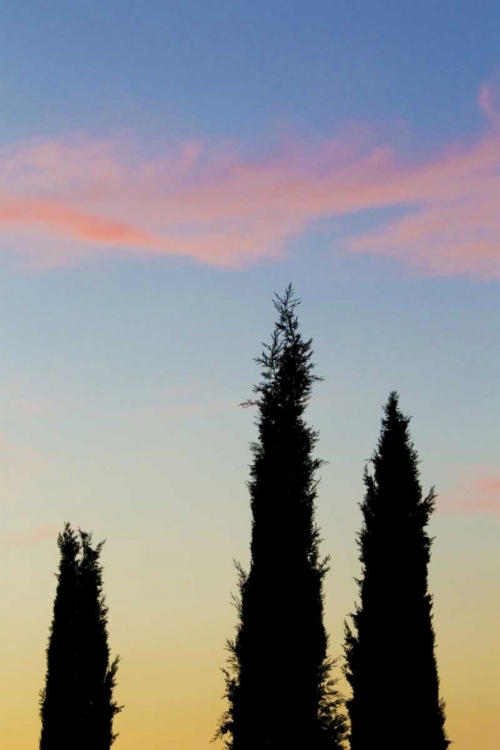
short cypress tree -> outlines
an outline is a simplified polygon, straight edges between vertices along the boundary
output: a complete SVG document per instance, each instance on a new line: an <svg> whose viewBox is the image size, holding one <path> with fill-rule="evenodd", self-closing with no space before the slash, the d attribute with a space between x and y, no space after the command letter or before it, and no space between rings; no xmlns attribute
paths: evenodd
<svg viewBox="0 0 500 750"><path fill-rule="evenodd" d="M116 736L113 732L113 718L120 709L113 698L118 662L118 657L110 665L107 629L107 610L103 593L102 570L100 559L103 542L93 549L91 535L80 530L78 535L66 523L63 533L59 535L58 542L61 555L53 619L47 652L47 670L45 687L41 694L41 711L42 725L40 750L109 750Z"/></svg>
<svg viewBox="0 0 500 750"><path fill-rule="evenodd" d="M409 433L409 419L399 410L397 393L392 392L386 406L378 445L372 458L373 475L365 468L365 497L361 506L364 522L358 541L363 575L359 582L360 603L352 616L353 628L346 624L346 676L352 690L352 697L347 703L351 726L351 750L372 750L379 747L388 750L445 750L449 745L444 726L444 706L439 697L439 682L434 649L435 639L432 621L432 598L428 591L428 566L430 559L431 540L425 530L434 507L435 497L433 489L424 499L419 479L418 458Z"/></svg>
<svg viewBox="0 0 500 750"><path fill-rule="evenodd" d="M317 483L315 475L322 462L312 455L318 436L304 421L304 414L317 376L313 374L311 340L304 340L300 334L296 308L299 303L289 285L283 298L276 296L275 305L278 316L271 342L257 361L262 367L262 381L253 389L258 398L245 404L258 406L258 441L251 446L253 457L249 486L252 516L251 563L248 575L238 565L240 598L236 600L239 618L235 641L226 642L230 652L229 669L225 670L228 710L221 719L216 737L226 737L226 747L232 750L289 750L294 747L310 750L336 750L342 746L345 728L339 708L341 701L329 674L333 663L327 656L328 637L323 624L323 583L328 562L319 558L319 531L314 520Z"/></svg>
<svg viewBox="0 0 500 750"><path fill-rule="evenodd" d="M42 724L40 740L40 750L65 750L73 745L79 721L78 711L77 660L77 601L79 540L69 523L65 523L63 532L58 535L58 544L60 555L57 587L53 610L53 616L47 650L47 669L44 689L40 692L40 712Z"/></svg>

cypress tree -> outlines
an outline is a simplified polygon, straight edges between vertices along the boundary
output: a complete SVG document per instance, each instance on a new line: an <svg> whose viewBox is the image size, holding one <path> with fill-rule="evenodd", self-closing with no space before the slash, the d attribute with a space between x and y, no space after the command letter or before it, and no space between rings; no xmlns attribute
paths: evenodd
<svg viewBox="0 0 500 750"><path fill-rule="evenodd" d="M372 458L373 474L364 468L365 497L361 507L364 522L358 541L363 576L359 582L360 602L351 618L353 627L345 626L346 676L353 694L347 704L351 725L351 750L372 750L377 746L388 750L446 750L449 744L445 730L444 704L439 697L439 683L435 652L435 638L432 620L432 598L428 591L428 566L430 559L431 540L425 530L435 504L434 489L424 498L419 478L418 457L409 432L409 419L400 412L397 392L392 392L386 406L378 445Z"/></svg>
<svg viewBox="0 0 500 750"><path fill-rule="evenodd" d="M89 750L109 750L116 736L113 732L113 718L120 709L113 698L118 662L118 657L110 665L107 629L107 609L103 592L102 569L100 558L103 542L93 548L91 534L79 530L78 536L69 525L65 524L63 533L59 535L58 543L61 554L53 619L47 652L47 670L45 687L41 694L41 711L42 725L40 750Z"/></svg>
<svg viewBox="0 0 500 750"><path fill-rule="evenodd" d="M94 549L92 545L92 535L80 530L81 556L78 581L78 640L79 644L78 659L78 674L79 698L82 714L80 740L82 748L92 748L92 750L109 750L117 735L113 733L113 718L121 709L113 699L113 689L116 683L116 675L119 656L110 665L110 651L108 643L107 622L108 610L103 592L102 568L100 557L104 542L99 543Z"/></svg>
<svg viewBox="0 0 500 750"><path fill-rule="evenodd" d="M47 669L44 689L40 692L40 712L42 724L40 740L40 750L65 750L73 744L78 723L77 676L77 597L79 540L69 524L65 523L63 532L58 535L58 545L60 553L59 571L57 575L58 582L53 609L53 616L47 650Z"/></svg>
<svg viewBox="0 0 500 750"><path fill-rule="evenodd" d="M319 554L319 530L314 520L317 489L316 473L322 462L312 455L319 435L303 419L314 385L320 378L313 374L311 341L302 338L296 313L297 301L290 284L283 298L276 295L275 305L278 315L271 342L256 361L262 368L260 384L253 388L257 398L244 404L258 406L258 441L250 445L253 456L249 484L252 518L251 565L247 575L237 563L239 575L239 598L235 599L239 617L235 640L228 640L229 668L224 670L229 708L221 719L216 737L225 738L228 750L289 750L292 746L312 750L336 750L342 747L345 728L339 709L341 701L329 672L334 663L327 656L328 639L323 622L323 585L328 559L321 560Z"/></svg>

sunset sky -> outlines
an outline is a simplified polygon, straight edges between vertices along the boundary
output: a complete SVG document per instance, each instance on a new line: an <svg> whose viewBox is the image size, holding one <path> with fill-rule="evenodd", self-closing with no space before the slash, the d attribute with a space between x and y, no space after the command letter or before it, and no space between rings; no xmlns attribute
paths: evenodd
<svg viewBox="0 0 500 750"><path fill-rule="evenodd" d="M441 685L454 750L498 750L500 675L500 345L500 5L497 0L151 0L141 3L128 0L16 0L0 7L0 702L1 750L35 750L39 737L38 692L42 687L58 560L56 537L65 520L107 540L103 557L111 649L122 656L116 697L125 707L116 722L116 750L207 750L224 704L225 641L237 623L230 596L238 584L233 558L249 565L248 443L256 437L253 411L238 408L258 378L257 357L274 324L273 295L292 281L299 297L302 332L313 339L319 382L309 410L309 420L320 433L318 455L325 459L317 504L323 552L332 556L324 592L332 656L341 655L343 622L356 601L357 551L363 468L377 442L383 403L397 389L419 453L424 491L435 485L439 501L430 532L435 538L430 574Z"/></svg>

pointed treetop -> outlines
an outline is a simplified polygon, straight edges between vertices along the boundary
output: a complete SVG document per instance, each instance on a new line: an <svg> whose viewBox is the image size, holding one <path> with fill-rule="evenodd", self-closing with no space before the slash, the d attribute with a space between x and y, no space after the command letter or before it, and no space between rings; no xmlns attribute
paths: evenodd
<svg viewBox="0 0 500 750"><path fill-rule="evenodd" d="M75 557L81 548L76 534L69 522L64 522L63 532L59 532L57 540L58 547L62 555L70 551Z"/></svg>
<svg viewBox="0 0 500 750"><path fill-rule="evenodd" d="M399 394L395 391L391 391L389 395L387 403L385 407L386 413L394 413L398 411L399 403Z"/></svg>
<svg viewBox="0 0 500 750"><path fill-rule="evenodd" d="M283 311L289 311L293 312L296 307L301 304L301 300L295 296L295 292L292 285L291 281L286 288L284 295L282 297L276 293L274 294L275 300L274 298L273 303L277 311L281 313Z"/></svg>
<svg viewBox="0 0 500 750"><path fill-rule="evenodd" d="M408 424L411 418L404 415L399 406L399 394L395 391L391 391L388 398L387 402L384 407L385 418L383 420L384 427L385 426L391 423L403 423Z"/></svg>
<svg viewBox="0 0 500 750"><path fill-rule="evenodd" d="M258 398L246 400L238 405L242 407L261 406L266 395L270 395L278 385L286 367L292 363L295 370L300 373L303 380L303 401L307 401L313 383L322 381L323 377L313 374L315 365L311 360L313 354L312 349L312 339L304 340L299 331L299 320L295 311L297 306L301 304L301 300L295 296L293 285L289 283L283 296L275 293L273 303L278 315L269 344L262 342L263 350L262 354L253 360L261 367L261 382L253 386L253 393L257 394Z"/></svg>
<svg viewBox="0 0 500 750"><path fill-rule="evenodd" d="M379 441L379 449L386 438L395 431L399 434L403 434L406 441L411 449L413 446L408 429L412 417L404 415L399 406L399 394L395 391L391 391L389 395L388 400L384 407L384 416L382 419L382 432Z"/></svg>

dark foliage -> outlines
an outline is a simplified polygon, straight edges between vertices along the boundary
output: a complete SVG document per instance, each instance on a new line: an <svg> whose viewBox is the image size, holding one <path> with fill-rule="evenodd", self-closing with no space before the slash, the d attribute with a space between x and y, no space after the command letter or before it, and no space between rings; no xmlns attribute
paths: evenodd
<svg viewBox="0 0 500 750"><path fill-rule="evenodd" d="M108 750L116 737L112 729L114 715L122 709L113 701L112 696L118 663L118 656L110 666L110 652L108 644L107 623L107 609L103 592L102 569L100 558L103 542L93 548L91 534L80 531L82 554L79 568L78 589L79 615L77 624L79 649L78 654L78 670L79 700L83 711L81 739L83 748L91 748L95 750Z"/></svg>
<svg viewBox="0 0 500 750"><path fill-rule="evenodd" d="M352 689L352 697L347 703L351 724L351 750L372 750L379 747L385 750L445 750L449 746L444 727L444 705L439 698L439 683L434 650L435 640L432 622L432 599L428 592L428 569L431 541L425 530L434 507L435 497L433 489L424 499L419 479L418 458L409 433L409 418L404 416L398 406L398 394L392 392L387 403L378 445L372 459L373 476L365 469L365 497L361 506L364 522L359 538L360 558L363 570L359 584L360 604L352 616L353 629L346 624L346 676Z"/></svg>
<svg viewBox="0 0 500 750"><path fill-rule="evenodd" d="M317 482L315 475L322 462L312 456L318 434L305 424L304 415L315 381L320 379L313 372L311 341L301 338L296 310L298 303L290 285L283 298L276 297L275 305L278 315L271 343L256 361L262 368L262 381L253 389L257 399L245 403L258 406L258 441L251 446L253 457L249 486L252 516L251 563L248 575L239 567L239 597L236 601L239 617L236 639L226 644L230 652L229 669L224 671L229 709L222 717L216 737L225 737L229 750L282 750L299 747L309 750L333 750L341 747L345 729L344 719L339 711L341 700L329 675L333 662L327 658L328 639L323 623L323 580L327 571L327 561L319 558L319 531L314 521Z"/></svg>
<svg viewBox="0 0 500 750"><path fill-rule="evenodd" d="M58 545L60 552L60 561L57 588L53 611L53 618L47 650L47 669L45 686L40 695L40 711L42 723L40 742L40 750L63 750L70 745L79 719L78 712L79 706L77 698L77 637L76 633L77 613L78 555L80 551L80 545L77 537L69 524L65 524L63 532L58 536Z"/></svg>
<svg viewBox="0 0 500 750"><path fill-rule="evenodd" d="M107 610L103 593L102 570L100 559L103 542L92 548L91 535L80 530L77 536L69 524L65 524L63 533L59 535L58 542L61 555L53 617L47 653L47 670L45 687L41 694L41 713L42 725L40 750L89 750L109 750L116 736L113 732L113 718L121 709L113 699L118 661L118 657L110 664L107 628Z"/></svg>

